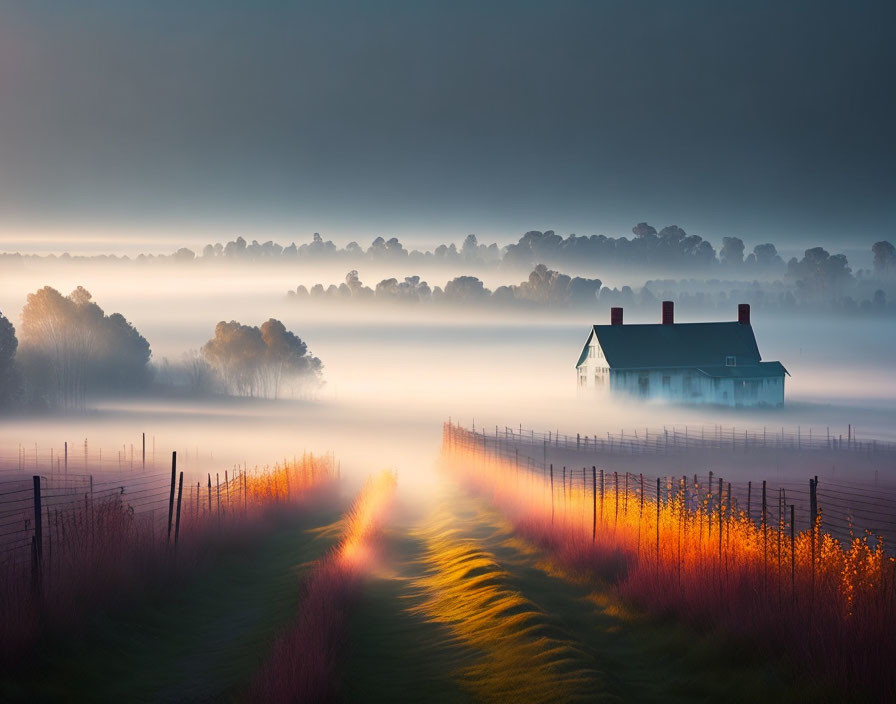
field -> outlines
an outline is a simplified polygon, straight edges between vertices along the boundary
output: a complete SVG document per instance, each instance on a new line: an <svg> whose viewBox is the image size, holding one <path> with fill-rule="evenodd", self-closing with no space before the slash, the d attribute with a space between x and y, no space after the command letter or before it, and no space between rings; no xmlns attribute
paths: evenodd
<svg viewBox="0 0 896 704"><path fill-rule="evenodd" d="M590 320L573 311L431 311L422 307L298 306L269 292L295 286L293 271L213 270L161 285L153 270L102 269L84 264L15 270L0 297L6 311L21 309L24 294L49 281L66 291L87 280L108 310L125 310L151 342L156 369L205 344L219 319L258 322L260 309L285 321L324 362L324 384L315 395L273 399L187 393L156 385L137 393L96 395L85 410L6 414L0 428L0 592L3 701L357 701L361 702L474 701L888 701L893 698L891 627L894 616L896 509L893 388L889 365L895 330L864 319L838 320L842 335L830 340L830 318L756 316L755 329L766 357L785 359L791 372L784 409L705 409L578 398L572 369ZM344 271L314 273L338 281Z"/></svg>
<svg viewBox="0 0 896 704"><path fill-rule="evenodd" d="M46 468L31 481L20 479L29 460L22 448L0 483L5 526L2 582L4 701L63 699L157 701L199 699L246 701L710 701L754 701L773 693L776 701L887 701L893 694L891 625L896 619L896 566L892 553L894 487L861 474L896 450L888 443L817 441L787 436L761 442L757 431L702 430L702 439L652 431L587 438L509 428L488 433L445 422L436 472L427 491L401 491L401 477L386 471L359 482L343 477L336 455L306 453L266 468L235 467L186 484L173 452L170 472L144 465L140 450L134 467L91 465L89 452L82 466L64 453L59 465L44 452ZM849 483L809 475L801 492L793 478L740 482L740 464L756 466L773 447L778 460L798 473L808 452L821 463L833 456L857 478ZM673 476L631 471L631 463L647 469L688 461L712 464L733 451L748 458L728 462L731 480L703 474Z"/></svg>
<svg viewBox="0 0 896 704"><path fill-rule="evenodd" d="M1 3L0 15L0 704L104 702L282 704L659 702L896 703L896 209L894 0L855 3L583 2L131 2Z"/></svg>

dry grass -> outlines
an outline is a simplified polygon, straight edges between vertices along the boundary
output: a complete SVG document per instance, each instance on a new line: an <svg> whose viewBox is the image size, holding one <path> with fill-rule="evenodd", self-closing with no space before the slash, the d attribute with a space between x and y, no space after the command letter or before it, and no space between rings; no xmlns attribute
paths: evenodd
<svg viewBox="0 0 896 704"><path fill-rule="evenodd" d="M443 509L421 533L426 548L422 559L426 574L415 583L425 597L417 611L430 620L445 624L461 644L482 654L477 663L466 668L461 674L462 681L478 700L494 702L522 701L533 702L579 701L599 701L601 697L593 690L601 675L588 666L589 658L551 620L539 607L509 585L508 575L500 566L494 556L482 548L476 540L462 538L459 529L453 527L457 518L448 510Z"/></svg>
<svg viewBox="0 0 896 704"><path fill-rule="evenodd" d="M385 472L367 482L343 520L343 538L333 552L319 562L301 588L300 610L294 622L287 627L275 641L269 654L245 695L247 701L271 704L294 702L330 702L338 699L338 671L347 636L348 613L357 595L361 577L375 556L377 533L391 503L396 483L395 475Z"/></svg>
<svg viewBox="0 0 896 704"><path fill-rule="evenodd" d="M556 481L552 492L549 479L518 471L516 467L475 450L447 444L443 449L444 464L463 484L486 496L510 518L519 534L549 550L560 565L611 582L622 596L657 614L671 614L705 630L719 630L750 641L770 657L785 656L797 664L802 671L832 684L849 696L859 692L888 701L896 697L896 682L892 666L896 653L891 631L896 619L896 571L882 544L862 535L845 546L821 531L799 533L792 542L785 526L757 526L739 512L729 512L724 504L710 512L704 505L695 510L685 506L683 487L674 487L668 498L642 500L636 492L606 490L602 501L591 493L590 476L569 483Z"/></svg>
<svg viewBox="0 0 896 704"><path fill-rule="evenodd" d="M278 511L292 511L333 492L336 474L331 460L325 456L265 468L247 476L243 491L220 511L184 511L176 550L168 538L166 526L146 515L135 514L117 497L85 500L83 506L54 517L52 549L45 549L39 568L40 586L33 583L34 571L29 564L10 565L0 573L0 663L11 668L35 646L42 637L79 628L91 609L125 605L150 587L163 585L179 574L190 571L228 545L245 539L252 533L263 530Z"/></svg>

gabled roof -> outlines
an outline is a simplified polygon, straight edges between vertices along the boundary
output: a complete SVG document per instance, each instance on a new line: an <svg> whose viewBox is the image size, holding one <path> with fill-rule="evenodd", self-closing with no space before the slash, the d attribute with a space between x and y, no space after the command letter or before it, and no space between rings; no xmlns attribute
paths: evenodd
<svg viewBox="0 0 896 704"><path fill-rule="evenodd" d="M651 368L698 367L713 367L724 365L727 356L736 356L738 366L758 364L761 358L751 325L734 322L715 322L711 323L677 323L669 325L659 324L594 325L576 366L580 366L586 358L592 335L596 335L609 366L614 369L627 368L640 369Z"/></svg>

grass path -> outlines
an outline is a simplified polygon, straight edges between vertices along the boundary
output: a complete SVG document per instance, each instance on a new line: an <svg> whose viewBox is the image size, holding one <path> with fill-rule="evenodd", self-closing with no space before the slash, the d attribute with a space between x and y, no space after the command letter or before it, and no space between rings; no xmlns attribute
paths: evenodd
<svg viewBox="0 0 896 704"><path fill-rule="evenodd" d="M554 566L541 551L515 537L509 524L483 501L450 489L439 508L414 528L392 537L394 572L371 581L350 632L354 650L348 664L346 698L350 701L576 701L667 702L734 701L805 701L814 694L777 664L761 660L723 638L699 634L677 623L648 618L619 603L608 589L600 589Z"/></svg>
<svg viewBox="0 0 896 704"><path fill-rule="evenodd" d="M456 670L475 661L474 654L455 640L447 628L429 621L416 611L423 602L423 596L413 583L420 575L419 558L423 549L422 539L406 523L393 526L382 535L385 566L367 579L361 597L353 610L350 628L350 643L344 670L343 695L345 701L375 704L379 702L430 702L436 704L468 701L468 697L454 676Z"/></svg>
<svg viewBox="0 0 896 704"><path fill-rule="evenodd" d="M322 555L338 538L338 510L328 509L278 519L273 531L264 532L244 544L228 549L214 564L167 594L158 594L126 610L92 617L84 636L44 645L33 670L3 684L2 701L54 702L59 701L195 702L230 700L251 677L267 650L279 626L293 618L298 607L299 579L310 562Z"/></svg>

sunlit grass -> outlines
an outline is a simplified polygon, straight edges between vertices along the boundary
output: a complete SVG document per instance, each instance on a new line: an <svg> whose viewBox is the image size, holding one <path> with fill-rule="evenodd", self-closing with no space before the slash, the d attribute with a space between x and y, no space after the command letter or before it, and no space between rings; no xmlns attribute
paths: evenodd
<svg viewBox="0 0 896 704"><path fill-rule="evenodd" d="M359 590L360 577L369 566L376 552L375 539L392 501L396 484L396 477L391 472L384 472L366 482L341 523L342 539L330 554L318 562L309 578L301 586L302 595L296 619L277 639L245 696L248 702L322 702L338 699L338 670L347 637L347 614Z"/></svg>
<svg viewBox="0 0 896 704"><path fill-rule="evenodd" d="M707 630L720 629L736 637L747 637L768 654L785 654L807 671L848 691L894 694L891 663L896 654L890 631L896 620L896 570L882 543L863 535L844 545L818 528L791 536L787 525L757 525L724 502L709 503L707 496L698 496L696 510L685 503L685 481L663 487L657 498L655 481L615 490L615 481L595 495L591 472L555 473L553 488L549 477L519 470L515 465L453 440L443 445L444 465L466 485L488 498L510 518L519 534L547 549L553 558L552 572L567 579L600 579L614 585L617 594L657 614L673 614Z"/></svg>
<svg viewBox="0 0 896 704"><path fill-rule="evenodd" d="M424 595L424 601L416 610L427 618L446 625L460 643L481 653L482 657L474 664L465 668L461 674L464 683L478 699L495 702L522 701L532 702L597 701L601 696L594 690L601 680L601 675L588 665L588 656L534 603L509 585L509 575L499 564L495 557L472 539L463 538L452 526L456 518L445 508L420 532L426 548L422 559L426 574L415 582Z"/></svg>

